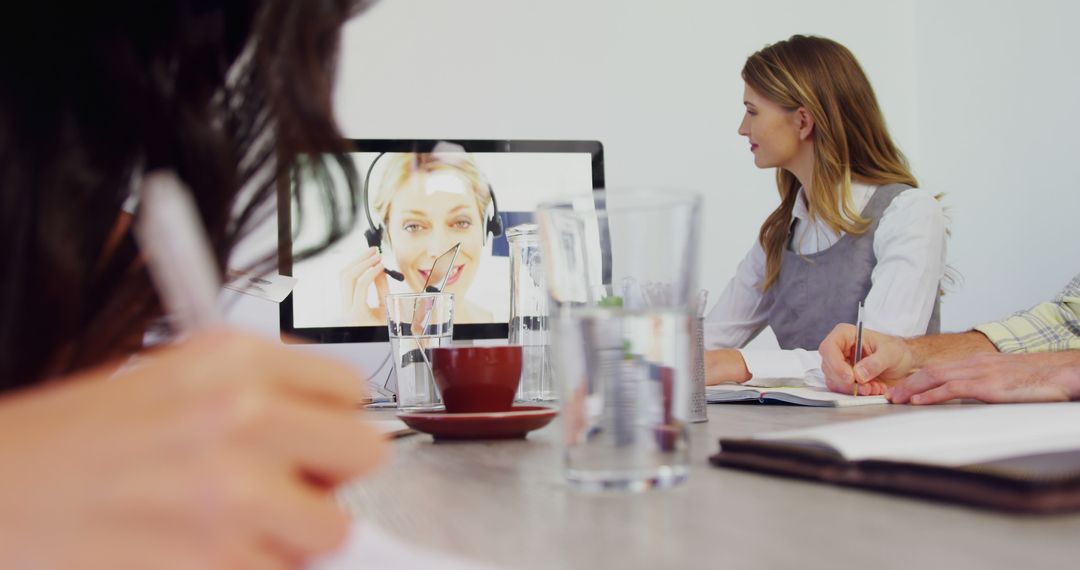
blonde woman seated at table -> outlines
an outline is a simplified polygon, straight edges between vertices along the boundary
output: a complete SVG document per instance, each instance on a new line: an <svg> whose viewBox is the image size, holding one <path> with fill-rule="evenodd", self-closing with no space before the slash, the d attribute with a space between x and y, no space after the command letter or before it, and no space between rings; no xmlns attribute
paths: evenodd
<svg viewBox="0 0 1080 570"><path fill-rule="evenodd" d="M946 222L941 206L932 194L918 187L903 155L891 139L871 85L855 58L844 46L825 38L794 36L750 55L743 69L745 114L738 133L748 138L756 167L776 169L780 203L762 225L758 237L705 321L707 382L748 382L759 385L803 383L824 386L817 346L837 323L855 323L859 301L865 300L865 326L902 337L939 331L938 295L945 268ZM768 325L774 330L782 350L739 350Z"/></svg>

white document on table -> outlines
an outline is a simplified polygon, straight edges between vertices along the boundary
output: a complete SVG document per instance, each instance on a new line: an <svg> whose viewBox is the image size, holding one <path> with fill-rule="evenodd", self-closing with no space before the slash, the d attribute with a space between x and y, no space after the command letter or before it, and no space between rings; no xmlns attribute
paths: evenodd
<svg viewBox="0 0 1080 570"><path fill-rule="evenodd" d="M864 420L829 424L816 427L769 433L754 438L823 447L839 452L846 459L852 461L875 459L955 466L1021 456L1080 449L1080 403L1067 403L979 405L928 409Z"/></svg>
<svg viewBox="0 0 1080 570"><path fill-rule="evenodd" d="M391 570L495 570L494 567L472 561L412 543L408 543L368 522L355 521L348 535L346 541L338 552L323 557L308 564L305 570L355 570L368 569Z"/></svg>

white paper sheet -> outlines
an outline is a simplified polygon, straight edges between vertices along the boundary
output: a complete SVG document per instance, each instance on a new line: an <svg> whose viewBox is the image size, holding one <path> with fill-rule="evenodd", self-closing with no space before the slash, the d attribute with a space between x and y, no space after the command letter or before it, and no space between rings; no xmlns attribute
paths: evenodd
<svg viewBox="0 0 1080 570"><path fill-rule="evenodd" d="M224 284L225 288L271 301L275 303L281 303L292 291L297 281L294 277L275 274L268 274L247 273L237 270L228 270L228 281Z"/></svg>
<svg viewBox="0 0 1080 570"><path fill-rule="evenodd" d="M306 570L359 570L363 569L394 570L495 570L493 567L414 544L406 542L368 522L356 521L353 526L345 543L339 551L308 564Z"/></svg>
<svg viewBox="0 0 1080 570"><path fill-rule="evenodd" d="M929 409L871 419L760 435L759 439L824 443L840 452L848 460L884 459L954 466L1026 455L1080 449L1080 403L1051 403L1047 404L1013 404L965 406L945 409Z"/></svg>

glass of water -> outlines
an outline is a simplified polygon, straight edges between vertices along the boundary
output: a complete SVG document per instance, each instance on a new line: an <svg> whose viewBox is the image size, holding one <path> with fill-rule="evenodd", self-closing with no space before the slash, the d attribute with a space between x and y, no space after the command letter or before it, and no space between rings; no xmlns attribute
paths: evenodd
<svg viewBox="0 0 1080 570"><path fill-rule="evenodd" d="M522 402L551 401L556 399L552 378L550 342L547 321L548 298L545 288L540 251L538 231L535 224L524 224L508 228L506 235L509 246L511 295L508 344L522 346L523 363L521 379L515 399Z"/></svg>
<svg viewBox="0 0 1080 570"><path fill-rule="evenodd" d="M444 409L435 383L430 363L430 352L432 348L450 346L452 341L454 296L450 293L407 293L387 295L385 302L388 318L389 336L396 379L396 394L399 409L407 411L431 411Z"/></svg>
<svg viewBox="0 0 1080 570"><path fill-rule="evenodd" d="M694 193L658 190L629 190L601 192L542 204L537 213L548 290L555 377L560 387L563 416L565 473L570 485L585 489L619 489L635 491L678 484L688 476L687 428L692 386L694 339L692 300L697 294L697 267L700 196Z"/></svg>

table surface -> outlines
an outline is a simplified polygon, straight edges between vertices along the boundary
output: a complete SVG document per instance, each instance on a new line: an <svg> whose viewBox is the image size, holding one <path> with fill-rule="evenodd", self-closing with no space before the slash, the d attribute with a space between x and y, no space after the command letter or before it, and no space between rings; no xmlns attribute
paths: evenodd
<svg viewBox="0 0 1080 570"><path fill-rule="evenodd" d="M709 405L709 422L691 425L691 471L688 481L674 488L640 493L583 493L563 484L558 420L521 441L436 442L426 433L395 439L393 459L378 474L343 489L342 500L352 512L407 540L510 569L593 568L947 568L951 570L998 568L1076 568L1080 563L1080 514L1042 517L1009 514L710 466L706 458L718 449L717 439L911 411L908 406L871 406L835 409L788 406ZM371 418L392 419L393 411L376 411Z"/></svg>

